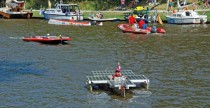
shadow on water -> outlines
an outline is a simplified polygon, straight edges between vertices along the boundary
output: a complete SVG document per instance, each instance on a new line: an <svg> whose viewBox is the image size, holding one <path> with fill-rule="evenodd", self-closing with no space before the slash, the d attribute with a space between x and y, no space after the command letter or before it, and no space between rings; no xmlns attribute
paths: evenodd
<svg viewBox="0 0 210 108"><path fill-rule="evenodd" d="M31 66L36 63L28 62L15 62L17 63L10 61L0 61L0 81L8 81L13 79L13 77L20 75L26 75L26 74L38 76L42 76L46 70L42 69L44 70L40 69L37 69Z"/></svg>
<svg viewBox="0 0 210 108"><path fill-rule="evenodd" d="M41 45L50 45L54 46L63 45L69 45L71 44L67 42L57 43L51 42L53 43L46 42L48 43L44 42L35 42L38 43Z"/></svg>

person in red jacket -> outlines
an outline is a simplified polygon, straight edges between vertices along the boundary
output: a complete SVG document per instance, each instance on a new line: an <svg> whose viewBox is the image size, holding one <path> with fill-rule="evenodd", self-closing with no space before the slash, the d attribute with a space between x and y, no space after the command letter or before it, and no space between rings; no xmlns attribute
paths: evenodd
<svg viewBox="0 0 210 108"><path fill-rule="evenodd" d="M138 23L140 29L143 29L143 25L145 24L145 21L141 19Z"/></svg>
<svg viewBox="0 0 210 108"><path fill-rule="evenodd" d="M135 21L136 21L136 19L133 15L132 13L131 16L129 18L129 23L131 26L134 25Z"/></svg>

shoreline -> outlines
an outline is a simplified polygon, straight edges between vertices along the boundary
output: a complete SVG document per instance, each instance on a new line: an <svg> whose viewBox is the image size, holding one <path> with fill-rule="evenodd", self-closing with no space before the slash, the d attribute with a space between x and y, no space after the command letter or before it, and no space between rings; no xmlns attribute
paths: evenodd
<svg viewBox="0 0 210 108"><path fill-rule="evenodd" d="M124 15L127 13L129 13L133 12L133 10L117 11L97 11L85 10L81 10L81 13L82 11L84 15L84 19L85 21L88 20L87 16L88 18L89 14L93 12L93 13L97 13L99 12L103 13L106 18L112 18L114 17L120 19L120 21L127 21L124 19ZM164 23L167 23L165 15L167 13L172 13L172 11L161 10L157 10L158 13L160 13L161 18ZM196 10L194 11L201 12L205 12L207 16L208 20L207 18L207 23L205 24L209 24L210 22L210 8L208 9L202 9ZM43 19L45 18L41 15L39 15L39 10L33 10L33 14L32 19ZM151 10L151 13L154 13L155 11L156 10Z"/></svg>

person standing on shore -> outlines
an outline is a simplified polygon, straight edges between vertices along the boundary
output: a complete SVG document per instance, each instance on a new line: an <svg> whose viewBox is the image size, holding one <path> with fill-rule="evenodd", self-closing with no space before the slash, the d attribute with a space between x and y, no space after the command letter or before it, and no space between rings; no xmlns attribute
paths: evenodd
<svg viewBox="0 0 210 108"><path fill-rule="evenodd" d="M197 9L196 1L194 0L193 0L192 6L194 11L195 10Z"/></svg>
<svg viewBox="0 0 210 108"><path fill-rule="evenodd" d="M173 1L171 0L169 0L169 11L172 11L173 9Z"/></svg>
<svg viewBox="0 0 210 108"><path fill-rule="evenodd" d="M205 8L208 8L209 6L208 0L204 0L204 4Z"/></svg>
<svg viewBox="0 0 210 108"><path fill-rule="evenodd" d="M125 6L125 0L121 0L121 8L124 8Z"/></svg>

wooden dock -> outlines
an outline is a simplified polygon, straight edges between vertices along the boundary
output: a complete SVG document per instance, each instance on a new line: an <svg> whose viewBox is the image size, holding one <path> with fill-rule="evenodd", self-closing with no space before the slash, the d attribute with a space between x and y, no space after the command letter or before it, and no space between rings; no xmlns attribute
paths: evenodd
<svg viewBox="0 0 210 108"><path fill-rule="evenodd" d="M3 18L8 18L9 19L10 18L10 14L8 14L4 12L0 11L0 16L3 16Z"/></svg>

